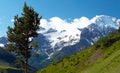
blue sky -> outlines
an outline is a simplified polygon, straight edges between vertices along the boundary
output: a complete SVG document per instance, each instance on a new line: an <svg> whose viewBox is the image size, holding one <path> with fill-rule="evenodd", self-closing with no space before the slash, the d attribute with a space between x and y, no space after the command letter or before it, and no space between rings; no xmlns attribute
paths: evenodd
<svg viewBox="0 0 120 73"><path fill-rule="evenodd" d="M21 15L23 6L25 1L26 1L26 3L30 6L32 6L35 10L37 12L44 18L46 19L50 19L51 17L55 17L55 16L59 17L63 19L67 19L71 18L72 19L77 18L81 18L79 17L85 16L89 18L91 18L97 15L107 15L115 17L120 18L120 0L0 0L0 36L2 36L6 35L7 27L9 26L13 26L13 23L11 21L17 13L20 16Z"/></svg>

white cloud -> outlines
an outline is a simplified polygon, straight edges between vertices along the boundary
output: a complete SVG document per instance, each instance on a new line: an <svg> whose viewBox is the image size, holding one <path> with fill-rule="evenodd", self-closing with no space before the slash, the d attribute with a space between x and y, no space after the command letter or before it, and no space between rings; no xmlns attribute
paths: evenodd
<svg viewBox="0 0 120 73"><path fill-rule="evenodd" d="M40 22L42 23L39 25L45 28L49 28L47 27L48 25L48 23L46 19L41 19L41 21Z"/></svg>
<svg viewBox="0 0 120 73"><path fill-rule="evenodd" d="M72 24L75 25L76 25L77 28L84 28L88 26L90 24L91 24L90 20L86 17L80 17L82 18L77 18L73 20Z"/></svg>
<svg viewBox="0 0 120 73"><path fill-rule="evenodd" d="M73 32L73 29L78 28L82 28L87 27L90 23L91 25L91 21L86 17L77 18L73 19L70 18L66 19L62 19L59 17L53 17L48 20L46 19L41 19L41 23L40 26L46 29L53 28L59 31L64 30L62 29L70 30L68 31L72 30ZM11 19L11 22L14 22L14 19ZM67 22L67 20L69 21L71 22Z"/></svg>
<svg viewBox="0 0 120 73"><path fill-rule="evenodd" d="M70 26L70 23L69 23L62 19L58 17L55 17L51 18L49 23L51 27L52 27L57 30L60 31L64 29L66 29ZM67 27L67 28L66 28L66 27Z"/></svg>
<svg viewBox="0 0 120 73"><path fill-rule="evenodd" d="M14 22L14 19L11 19L11 22Z"/></svg>
<svg viewBox="0 0 120 73"><path fill-rule="evenodd" d="M90 23L91 25L91 21L87 18L86 17L76 18L72 20L71 18L71 22L67 22L67 20L59 18L60 17L53 17L49 19L49 21L45 19L42 19L41 21L41 25L40 26L47 29L52 28L56 29L56 30L60 31L64 29L68 30L71 31L69 30L73 31L73 28L74 30L78 28L82 28L87 27Z"/></svg>

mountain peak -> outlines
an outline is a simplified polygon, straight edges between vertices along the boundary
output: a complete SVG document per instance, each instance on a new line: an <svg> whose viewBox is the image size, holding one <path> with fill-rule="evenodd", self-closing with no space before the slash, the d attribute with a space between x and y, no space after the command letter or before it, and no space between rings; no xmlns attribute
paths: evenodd
<svg viewBox="0 0 120 73"><path fill-rule="evenodd" d="M107 19L111 18L113 22L114 21L117 19L115 17L104 15L97 15L90 20L92 23L96 23L95 22L103 19Z"/></svg>
<svg viewBox="0 0 120 73"><path fill-rule="evenodd" d="M63 48L67 46L76 45L74 44L79 43L80 40L83 39L83 37L83 36L87 38L85 35L90 33L93 34L91 38L92 38L92 40L84 38L84 40L88 41L89 43L94 43L94 41L93 40L93 39L97 40L96 38L100 37L118 28L117 19L114 17L109 16L105 15L97 15L91 19L88 19L88 18L84 16L80 18L76 18L72 20L74 21L68 22L67 21L67 20L62 19L58 17L54 17L50 18L50 20L49 21L45 19L43 19L41 23L41 27L45 29L41 31L44 31L44 33L42 33L47 39L47 41L51 42L47 45L50 45L48 46L52 52L50 54L57 51L61 51L62 49ZM96 33L97 37L93 36L94 35L95 35ZM86 26L89 29L85 29ZM89 27L89 25L91 26L93 27ZM84 32L86 31L89 33ZM94 34L93 32L94 30ZM82 36L81 34L82 32ZM89 36L91 36L90 34ZM93 42L90 42L92 41L93 41ZM82 30L79 30L80 29Z"/></svg>
<svg viewBox="0 0 120 73"><path fill-rule="evenodd" d="M95 24L98 24L99 27L104 27L102 26L107 27L115 27L113 28L118 29L118 19L114 17L105 15L97 15L90 20L90 21Z"/></svg>
<svg viewBox="0 0 120 73"><path fill-rule="evenodd" d="M72 22L67 22L67 20L62 19L58 17L54 17L49 19L51 20L42 19L41 21L40 30L37 32L39 32L39 36L36 38L35 39L38 43L38 49L33 52L36 52L41 55L40 56L39 59L34 60L35 58L31 59L30 62L33 65L31 66L35 66L39 68L41 65L37 64L41 61L46 60L44 59L50 60L55 57L58 58L62 55L70 55L75 53L79 51L85 47L87 47L94 44L98 39L110 33L118 28L118 19L117 19L114 17L103 15L98 15L92 18L93 19L88 19L88 18L84 16L80 18L76 18L71 21ZM3 38L0 38L0 44L5 44L7 43L7 39ZM34 63L33 64L33 59L34 61ZM42 60L41 58L42 56Z"/></svg>

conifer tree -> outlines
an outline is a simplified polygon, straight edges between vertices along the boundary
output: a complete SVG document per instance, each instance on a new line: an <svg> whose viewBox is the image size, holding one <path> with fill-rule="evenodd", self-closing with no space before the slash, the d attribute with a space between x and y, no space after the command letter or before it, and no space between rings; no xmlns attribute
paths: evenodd
<svg viewBox="0 0 120 73"><path fill-rule="evenodd" d="M15 54L17 58L19 58L23 63L24 61L24 66L23 64L25 72L26 73L28 73L28 63L29 59L32 55L31 51L36 47L35 44L31 39L35 37L37 37L38 34L37 31L39 28L41 17L38 16L40 15L36 12L34 10L32 7L27 6L27 4L25 3L23 8L23 12L20 18L17 14L14 18L14 27L12 27L8 26L8 28L7 35L9 43L7 43L7 48L9 52L10 50L10 52Z"/></svg>

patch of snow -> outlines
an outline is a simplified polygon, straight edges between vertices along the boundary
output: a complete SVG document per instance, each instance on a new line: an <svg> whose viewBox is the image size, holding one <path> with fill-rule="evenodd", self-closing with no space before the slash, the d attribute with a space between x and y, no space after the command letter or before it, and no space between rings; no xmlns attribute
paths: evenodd
<svg viewBox="0 0 120 73"><path fill-rule="evenodd" d="M47 59L50 59L51 57L54 53L50 53L52 54L49 54Z"/></svg>
<svg viewBox="0 0 120 73"><path fill-rule="evenodd" d="M5 47L4 44L0 44L0 47Z"/></svg>

